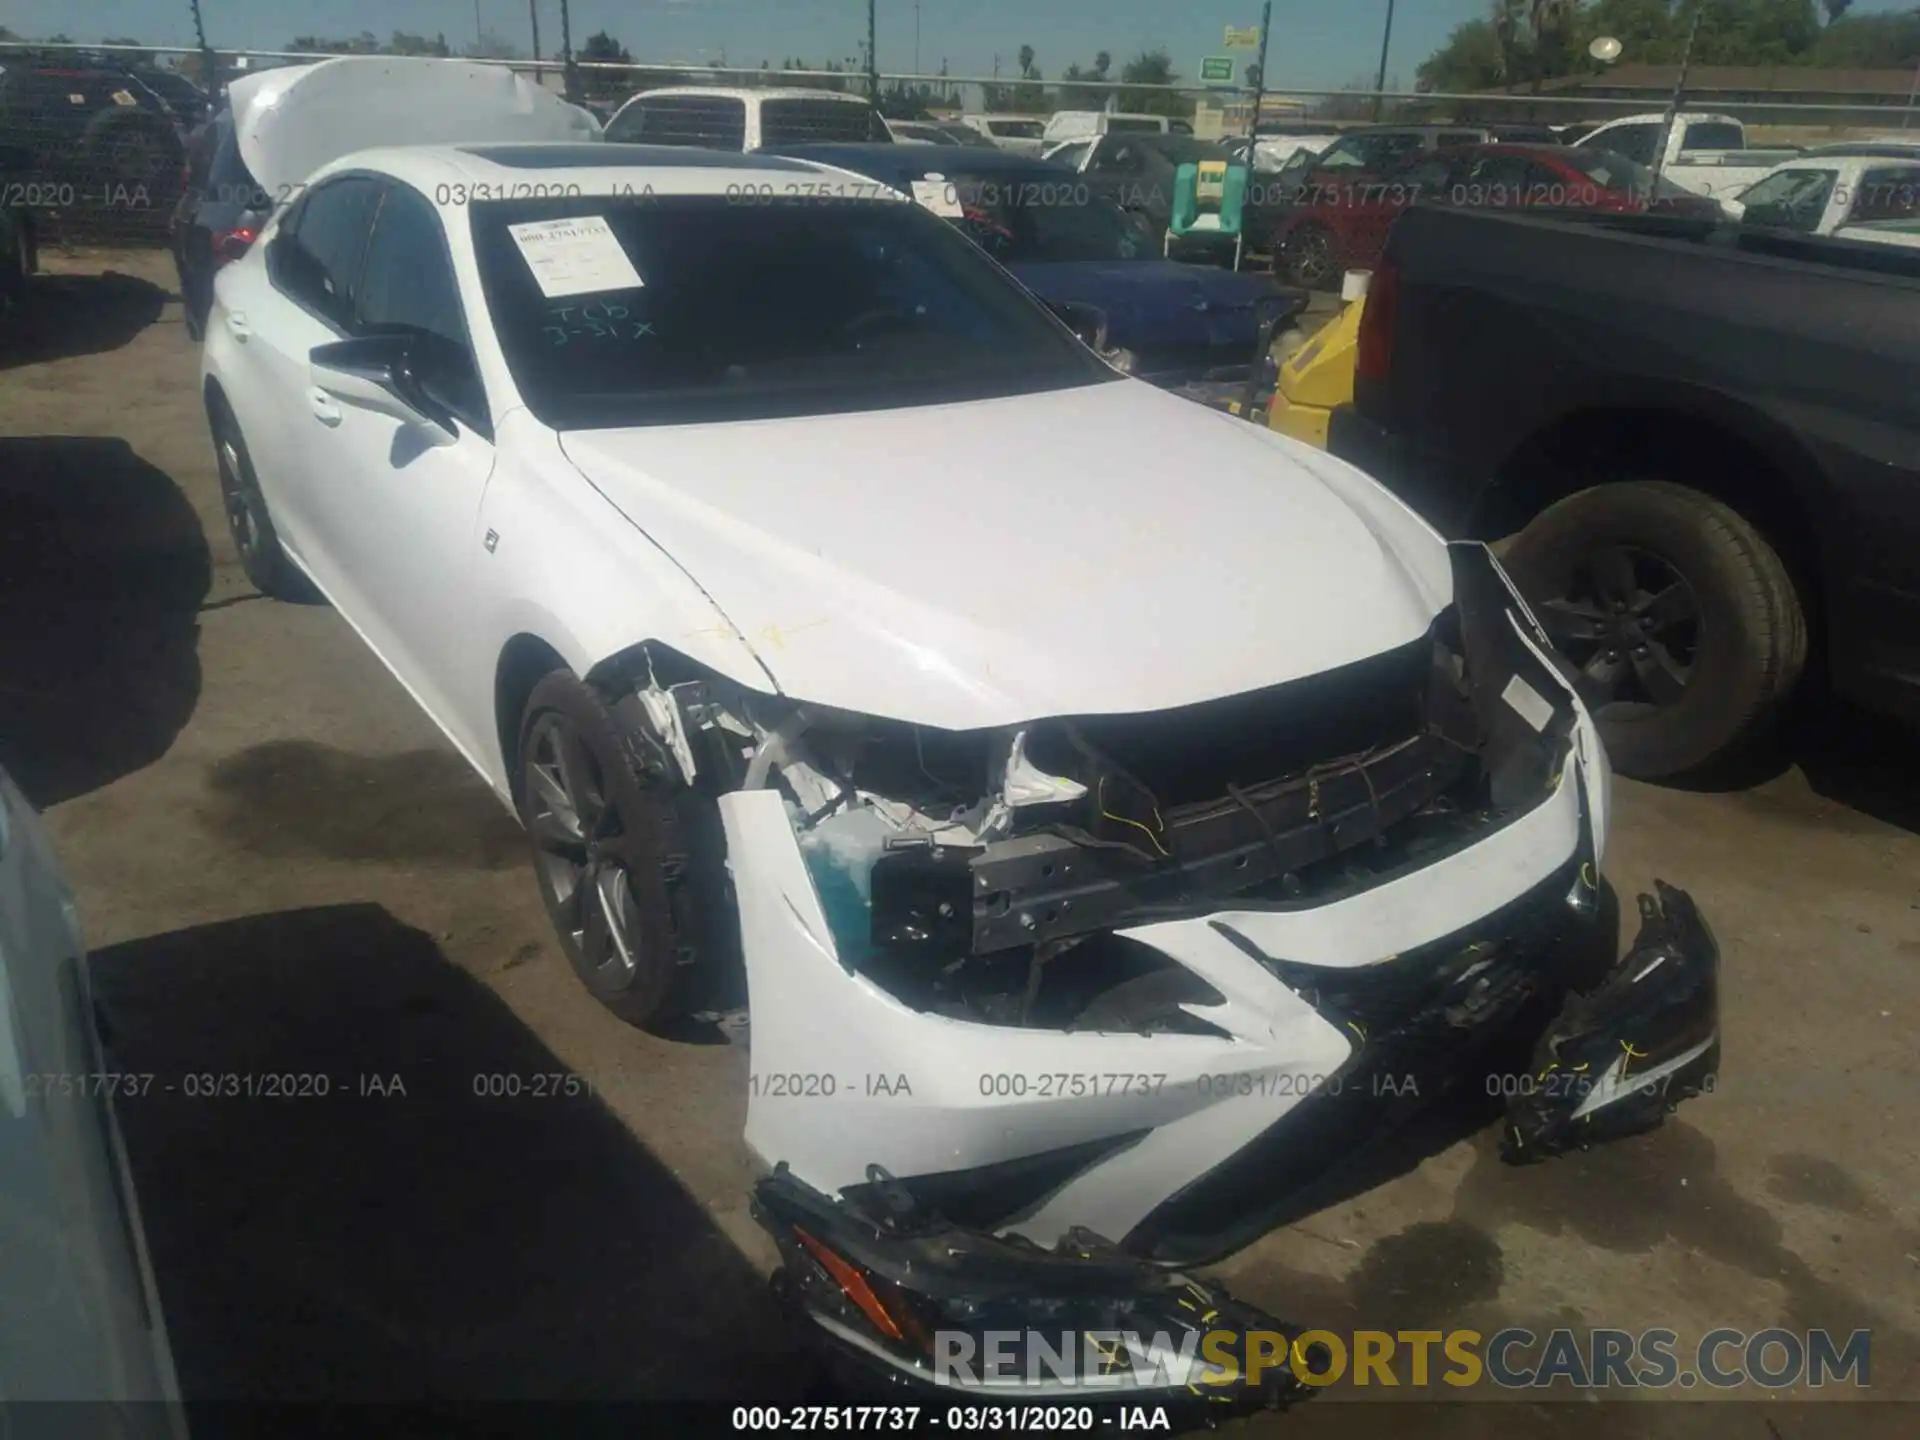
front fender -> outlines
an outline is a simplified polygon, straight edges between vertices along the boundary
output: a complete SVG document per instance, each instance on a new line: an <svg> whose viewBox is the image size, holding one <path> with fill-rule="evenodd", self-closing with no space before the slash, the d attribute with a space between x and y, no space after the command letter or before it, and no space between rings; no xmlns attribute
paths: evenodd
<svg viewBox="0 0 1920 1440"><path fill-rule="evenodd" d="M463 688L476 716L491 716L497 663L508 645L523 634L544 641L577 674L586 675L602 662L646 642L658 643L749 689L767 692L778 688L738 630L675 560L621 515L568 461L552 433L521 410L505 418L500 428L499 462L479 515L481 582L474 587L482 639ZM504 771L487 776L498 790L505 786Z"/></svg>

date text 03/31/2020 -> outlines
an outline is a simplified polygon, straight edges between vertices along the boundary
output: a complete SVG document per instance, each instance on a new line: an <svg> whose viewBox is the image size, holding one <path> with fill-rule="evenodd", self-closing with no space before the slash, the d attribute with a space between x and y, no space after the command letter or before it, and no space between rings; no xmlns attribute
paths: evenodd
<svg viewBox="0 0 1920 1440"><path fill-rule="evenodd" d="M1149 1405L1027 1404L1006 1403L933 1407L867 1404L828 1406L735 1406L731 1414L734 1432L857 1431L909 1434L1002 1432L1059 1433L1110 1430L1169 1433L1174 1427L1166 1407Z"/></svg>

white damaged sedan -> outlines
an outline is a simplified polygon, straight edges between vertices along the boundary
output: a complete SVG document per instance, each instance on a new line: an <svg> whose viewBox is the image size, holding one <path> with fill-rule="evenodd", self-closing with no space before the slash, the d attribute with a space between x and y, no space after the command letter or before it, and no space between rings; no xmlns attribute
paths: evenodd
<svg viewBox="0 0 1920 1440"><path fill-rule="evenodd" d="M1509 1088L1508 1155L1520 1160L1642 1128L1709 1082L1717 1062L1716 945L1682 891L1644 900L1641 941L1598 991L1569 1001L1561 960L1596 913L1610 783L1601 743L1545 639L1484 546L1447 544L1381 487L1341 462L1118 374L950 225L872 182L800 161L620 145L488 141L355 152L306 177L248 255L219 275L204 362L205 399L237 547L262 590L329 599L524 824L558 941L591 993L632 1023L750 1006L749 1145L775 1170L755 1198L789 1258L787 1292L822 1333L881 1372L937 1383L928 1336L1034 1304L1073 1329L1180 1315L1155 1266L1200 1263L1238 1248L1290 1213L1516 1025L1544 1083ZM249 165L272 188L276 159L256 134Z"/></svg>

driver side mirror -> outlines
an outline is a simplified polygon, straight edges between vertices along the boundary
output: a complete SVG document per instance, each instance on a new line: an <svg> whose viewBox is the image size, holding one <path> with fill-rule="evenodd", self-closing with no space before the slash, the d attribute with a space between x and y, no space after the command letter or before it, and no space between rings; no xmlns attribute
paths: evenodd
<svg viewBox="0 0 1920 1440"><path fill-rule="evenodd" d="M316 387L337 398L426 432L434 444L448 444L458 437L454 418L447 406L429 394L418 375L415 339L406 334L377 334L316 346L310 352L310 379Z"/></svg>
<svg viewBox="0 0 1920 1440"><path fill-rule="evenodd" d="M1109 327L1106 312L1098 307L1081 302L1050 303L1049 307L1082 342L1097 353L1105 355L1109 349L1108 338Z"/></svg>

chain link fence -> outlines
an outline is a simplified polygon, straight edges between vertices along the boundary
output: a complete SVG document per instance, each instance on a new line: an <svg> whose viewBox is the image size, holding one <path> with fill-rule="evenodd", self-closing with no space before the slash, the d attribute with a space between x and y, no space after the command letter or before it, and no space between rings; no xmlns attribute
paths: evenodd
<svg viewBox="0 0 1920 1440"><path fill-rule="evenodd" d="M186 185L191 137L229 82L246 73L327 58L313 53L162 47L90 47L0 42L0 206L27 217L40 243L163 243ZM1244 137L1252 126L1253 91L1237 87L1080 80L1047 82L1014 77L729 67L708 64L599 62L571 59L497 61L588 107L605 120L632 95L671 86L807 88L857 98L876 94L883 114L895 119L981 115L1046 117L1062 109L1148 112L1204 139ZM1574 132L1623 115L1663 110L1671 96L1654 92L1604 95L1454 94L1298 89L1265 91L1259 110L1262 130L1284 130L1290 121L1344 126L1374 123L1529 124ZM1809 93L1783 98L1689 93L1688 107L1728 113L1748 124L1750 144L1801 145L1905 130L1914 112L1897 97ZM821 140L855 139L838 107L814 105L796 113L794 124L817 126Z"/></svg>

